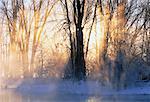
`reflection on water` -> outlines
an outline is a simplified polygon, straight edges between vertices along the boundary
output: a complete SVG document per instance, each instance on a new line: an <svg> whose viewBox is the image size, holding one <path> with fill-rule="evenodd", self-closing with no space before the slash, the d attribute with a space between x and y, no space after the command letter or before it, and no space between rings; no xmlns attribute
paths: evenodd
<svg viewBox="0 0 150 102"><path fill-rule="evenodd" d="M21 102L22 99L21 96L18 95L10 91L8 91L0 90L0 102Z"/></svg>
<svg viewBox="0 0 150 102"><path fill-rule="evenodd" d="M32 94L31 93L25 94L18 93L14 91L7 90L3 91L5 90L0 90L0 102L150 102L150 95L112 95L106 96L92 95L86 96L88 95L78 94L71 94L55 93L44 93L46 94L42 93Z"/></svg>

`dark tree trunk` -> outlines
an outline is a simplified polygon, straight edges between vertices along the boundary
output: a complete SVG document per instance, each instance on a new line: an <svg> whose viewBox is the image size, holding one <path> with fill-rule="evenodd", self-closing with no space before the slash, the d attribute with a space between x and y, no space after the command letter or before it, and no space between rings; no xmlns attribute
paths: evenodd
<svg viewBox="0 0 150 102"><path fill-rule="evenodd" d="M70 50L70 57L67 68L66 69L64 75L65 78L73 78L77 80L84 80L86 77L86 69L84 56L84 52L83 35L83 29L82 25L83 21L84 13L85 0L74 0L73 3L73 11L74 15L73 13L74 22L73 20L75 27L75 31L72 31L75 32L75 38L73 34L71 31L71 20L70 22L68 7L67 0L65 0L65 7L67 23L68 27L67 28L69 34L70 46L71 47Z"/></svg>
<svg viewBox="0 0 150 102"><path fill-rule="evenodd" d="M74 20L76 28L76 44L75 59L75 78L78 80L85 80L86 76L86 69L84 55L84 51L83 36L83 29L82 24L84 13L85 0L81 1L82 0L74 0L74 14L75 14L74 16L75 20Z"/></svg>
<svg viewBox="0 0 150 102"><path fill-rule="evenodd" d="M76 32L77 45L77 49L75 59L75 77L79 80L81 80L86 78L86 69L85 65L84 52L83 37L83 32L81 26L79 27L77 27Z"/></svg>

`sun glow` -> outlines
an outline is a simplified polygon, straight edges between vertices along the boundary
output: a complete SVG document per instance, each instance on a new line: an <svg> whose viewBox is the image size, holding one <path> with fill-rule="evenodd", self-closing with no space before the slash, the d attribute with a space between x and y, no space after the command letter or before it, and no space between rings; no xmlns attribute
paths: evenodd
<svg viewBox="0 0 150 102"><path fill-rule="evenodd" d="M1 63L4 69L0 69L4 72L4 71L10 74L11 73L15 76L17 72L19 76L20 75L24 73L23 71L27 66L27 69L33 67L33 70L37 70L36 68L40 67L45 65L42 64L49 63L48 60L55 60L55 62L59 62L57 64L60 68L59 64L61 61L61 66L66 64L70 55L69 51L70 47L69 42L69 37L65 30L59 31L63 24L59 24L60 20L65 18L63 17L61 13L59 14L55 14L53 10L49 17L47 14L48 12L48 6L45 11L41 13L41 11L36 11L36 12L28 10L28 9L23 11L23 10L18 11L20 16L20 18L15 22L16 26L16 30L15 35L17 44L13 46L15 50L8 49L6 50L10 50L9 53L10 54L8 58L6 58L9 64L4 64L2 60ZM110 34L113 39L116 39L116 30L112 30L117 26L119 21L119 25L122 24L122 19L118 21L117 14L114 14L114 16L111 21L109 20L110 16L110 12L108 7L106 6L104 10L104 14L101 13L99 6L97 10L97 15L98 15L92 29L89 44L88 57L84 59L88 60L95 61L97 65L101 65L100 64L99 60L104 49L107 47L106 43L107 37L108 28L110 33ZM84 28L83 30L84 34L84 47L88 46L88 45L86 45L89 29ZM119 10L117 12L123 11L124 10L123 6L119 6L117 10ZM62 12L59 6L56 11L58 12ZM32 58L35 57L35 61L33 65L32 64ZM41 58L45 61L46 62L41 62ZM27 20L28 21L24 24L25 20ZM46 21L50 21L47 24ZM91 24L87 24L88 27ZM73 30L74 29L72 25L71 25ZM122 14L119 15L122 17ZM6 39L10 39L9 37ZM95 68L99 69L99 67ZM26 56L27 54L27 57L23 57ZM7 46L10 47L10 45ZM16 68L16 70L13 69ZM56 19L61 19L59 20ZM120 38L122 37L121 35Z"/></svg>

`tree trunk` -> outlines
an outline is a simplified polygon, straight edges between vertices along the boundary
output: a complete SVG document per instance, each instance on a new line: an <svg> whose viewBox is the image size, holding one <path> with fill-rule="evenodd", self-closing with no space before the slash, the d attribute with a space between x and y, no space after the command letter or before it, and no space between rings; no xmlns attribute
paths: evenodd
<svg viewBox="0 0 150 102"><path fill-rule="evenodd" d="M83 29L82 25L84 14L85 0L74 0L73 7L74 5L74 19L76 30L76 41L75 56L75 69L74 74L75 72L75 78L78 80L85 80L86 78L86 69L84 55L84 51L83 36Z"/></svg>
<svg viewBox="0 0 150 102"><path fill-rule="evenodd" d="M22 51L22 62L23 66L22 64L23 68L23 76L26 78L30 76L29 64L28 59L28 52L26 52Z"/></svg>
<svg viewBox="0 0 150 102"><path fill-rule="evenodd" d="M77 45L77 49L75 57L75 77L79 80L85 79L86 77L86 69L85 65L84 52L83 37L83 32L81 26L79 26L78 28L77 26L76 33Z"/></svg>

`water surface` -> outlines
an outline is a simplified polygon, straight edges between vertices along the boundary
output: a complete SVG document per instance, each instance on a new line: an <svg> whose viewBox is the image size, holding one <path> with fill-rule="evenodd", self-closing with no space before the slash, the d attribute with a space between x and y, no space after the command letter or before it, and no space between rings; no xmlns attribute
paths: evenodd
<svg viewBox="0 0 150 102"><path fill-rule="evenodd" d="M94 95L78 94L62 93L61 92L57 93L59 92L53 93L35 93L37 94L29 93L23 93L17 92L13 90L1 90L0 93L0 102L150 102L150 95L101 95L103 96L99 95Z"/></svg>

